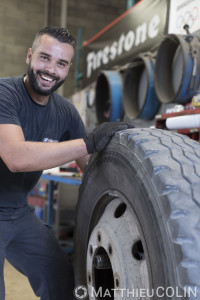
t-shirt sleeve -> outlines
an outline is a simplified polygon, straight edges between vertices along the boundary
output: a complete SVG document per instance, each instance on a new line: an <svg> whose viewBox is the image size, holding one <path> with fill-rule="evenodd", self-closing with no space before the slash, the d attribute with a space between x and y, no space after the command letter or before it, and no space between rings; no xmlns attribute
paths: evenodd
<svg viewBox="0 0 200 300"><path fill-rule="evenodd" d="M82 138L86 136L86 130L83 122L79 113L75 107L74 107L72 119L72 126L70 127L69 136L70 139L75 139Z"/></svg>
<svg viewBox="0 0 200 300"><path fill-rule="evenodd" d="M17 99L15 95L11 89L6 85L2 84L0 84L0 124L15 124L20 126L20 123L17 110Z"/></svg>
<svg viewBox="0 0 200 300"><path fill-rule="evenodd" d="M63 136L61 140L63 141L66 140L70 140L82 138L86 136L86 130L84 124L78 111L72 103L70 103L70 124L68 124L68 129ZM68 108L68 113L69 111L69 106Z"/></svg>

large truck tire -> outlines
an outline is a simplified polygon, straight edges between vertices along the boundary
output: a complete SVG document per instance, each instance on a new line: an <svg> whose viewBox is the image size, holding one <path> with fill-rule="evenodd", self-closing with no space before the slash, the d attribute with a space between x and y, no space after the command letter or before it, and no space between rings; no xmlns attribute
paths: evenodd
<svg viewBox="0 0 200 300"><path fill-rule="evenodd" d="M92 156L85 172L79 195L75 235L75 275L76 285L84 287L85 294L80 297L92 299L200 299L200 158L200 144L180 134L163 130L146 128L142 129L135 128L116 133L105 150Z"/></svg>

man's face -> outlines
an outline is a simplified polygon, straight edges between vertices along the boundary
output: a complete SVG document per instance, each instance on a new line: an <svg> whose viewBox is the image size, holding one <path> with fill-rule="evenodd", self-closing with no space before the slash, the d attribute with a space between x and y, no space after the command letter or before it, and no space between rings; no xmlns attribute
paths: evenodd
<svg viewBox="0 0 200 300"><path fill-rule="evenodd" d="M74 53L73 47L70 44L62 43L50 36L45 34L46 35L41 36L33 51L32 51L31 47L28 51L26 62L28 65L28 73L27 71L29 81L32 88L37 94L46 96L50 94L61 86L67 77L68 73Z"/></svg>

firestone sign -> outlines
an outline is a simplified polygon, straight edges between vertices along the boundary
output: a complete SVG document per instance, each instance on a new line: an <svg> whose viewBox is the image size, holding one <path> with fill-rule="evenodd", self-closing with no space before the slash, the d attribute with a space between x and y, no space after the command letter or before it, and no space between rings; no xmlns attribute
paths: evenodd
<svg viewBox="0 0 200 300"><path fill-rule="evenodd" d="M149 24L145 23L140 25L136 28L135 33L133 30L129 30L127 34L123 33L120 36L118 41L114 41L110 46L108 45L96 52L93 51L88 53L87 58L87 78L91 77L92 72L103 65L105 65L114 60L125 52L129 52L133 47L136 47L145 42L149 38L154 38L158 35L159 31L160 18L159 15L155 15L151 20Z"/></svg>
<svg viewBox="0 0 200 300"><path fill-rule="evenodd" d="M116 66L123 65L129 63L137 54L151 51L155 51L164 35L166 33L167 13L167 0L143 0L121 16L106 28L98 35L83 45L84 55L84 79L83 81L85 86L96 80L99 72L103 69L110 69Z"/></svg>

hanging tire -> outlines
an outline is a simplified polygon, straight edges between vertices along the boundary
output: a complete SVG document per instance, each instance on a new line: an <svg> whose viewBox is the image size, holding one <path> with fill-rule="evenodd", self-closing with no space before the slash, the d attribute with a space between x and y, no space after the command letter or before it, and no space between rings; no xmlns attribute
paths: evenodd
<svg viewBox="0 0 200 300"><path fill-rule="evenodd" d="M106 149L102 152L92 156L84 176L80 190L75 235L75 273L76 285L87 287L88 299L180 299L200 299L199 289L200 267L200 144L182 135L172 132L155 129L140 129L136 128L116 133Z"/></svg>

